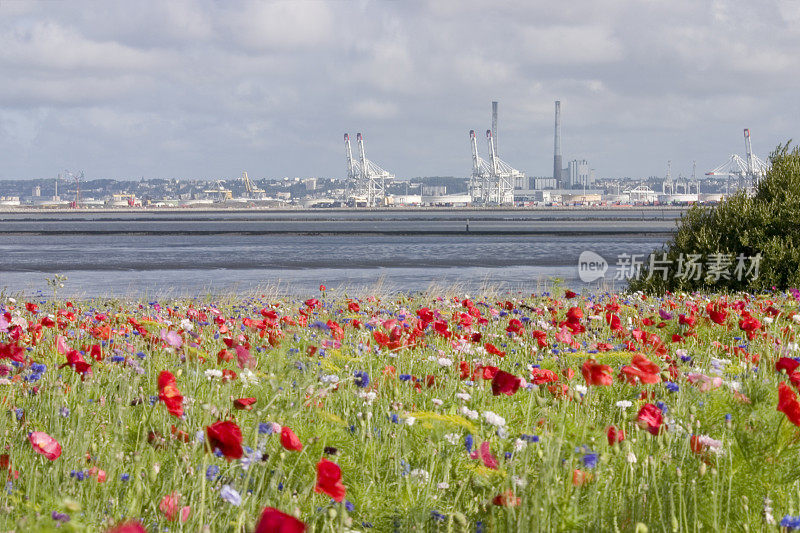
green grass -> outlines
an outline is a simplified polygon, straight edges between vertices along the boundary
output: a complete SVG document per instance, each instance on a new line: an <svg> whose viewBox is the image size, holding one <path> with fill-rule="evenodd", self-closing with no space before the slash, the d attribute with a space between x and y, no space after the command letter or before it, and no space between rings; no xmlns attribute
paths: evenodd
<svg viewBox="0 0 800 533"><path fill-rule="evenodd" d="M159 312L146 302L97 300L75 302L75 319L43 330L36 343L27 331L18 343L30 348L21 367L10 366L0 388L2 445L11 462L10 482L0 494L1 531L101 531L125 520L138 519L150 531L252 531L265 505L300 517L312 531L476 531L643 531L775 531L764 516L764 499L769 497L775 520L800 513L800 432L776 409L778 383L789 379L773 370L780 341L784 347L797 328L790 318L778 317L751 341L739 341L738 312L731 308L727 327L709 322L699 311L695 335L679 345L669 342L673 333L685 332L676 317L694 303L704 309L705 296L673 296L674 316L663 329L637 323L667 306L662 300L619 296L623 326L630 316L643 330L660 335L668 354L647 356L666 371L669 357L678 368L677 392L670 392L664 384L589 386L585 393L580 367L590 356L618 371L634 355L621 344L632 339L628 328L615 333L587 307L611 302L604 294L569 301L506 295L487 300L472 296L488 323L472 327L484 337L461 352L429 326L416 347L392 351L378 349L368 330L345 325L341 348L323 348L323 342L334 342L324 329L281 324L282 339L273 347L252 328L242 328L242 318L261 319L260 309L269 308L296 320L303 303L289 299L239 298L163 301ZM309 313L309 322L352 319L380 322L407 310L411 318L421 306L438 310L456 335L466 333L450 318L468 310L452 299L423 295L361 299L361 312L350 312L343 297L326 296L323 309ZM544 385L521 389L513 396L492 396L491 382L460 380L459 361L483 362L529 380L531 363L557 371L569 367L575 371L566 397L555 398ZM218 308L227 328L250 343L258 383L226 382L205 376L210 369L242 371L234 361L218 363L216 353L226 346L210 311ZM215 456L198 437L213 422L230 417L242 428L243 444L259 452L249 465ZM104 360L92 362L92 375L83 380L56 350L56 335L63 335L70 349L100 343L90 332L102 323L116 331L103 348ZM322 456L340 464L351 510L314 491L316 464ZM570 306L583 306L586 332L574 335L579 347L575 353L556 350L552 320L561 322ZM667 430L655 437L635 424L642 391L664 405ZM157 377L161 370L171 370L185 399L183 419L172 417L158 400ZM1 312L35 323L65 307L65 301L40 301L38 315L25 310L24 302L3 302ZM706 393L689 383L684 376L699 369L712 376L714 357L732 360L719 374L726 383ZM53 462L35 453L26 435L43 430L61 443L64 453ZM282 449L278 435L259 434L259 424L268 422L292 428L305 446L300 453ZM162 497L175 491L191 512L186 523L168 521L158 509ZM487 440L500 466L494 471L468 455L463 441L472 434L475 447ZM786 314L798 309L792 296L771 295L750 299L745 308L764 321L759 305L768 298ZM158 339L161 328L180 330L187 319L197 337L182 332L183 346L174 349ZM745 359L712 346L712 341L741 345L761 358L758 371ZM692 453L690 435L705 435L722 442L721 453ZM530 317L523 337L510 337L505 331L509 318ZM611 424L626 430L627 440L610 448L605 431ZM492 499L510 489L521 501L515 508L492 505ZM531 330L547 328L549 347L535 351ZM421 379L420 386L382 373L386 365ZM230 504L219 496L224 484L241 494L242 506ZM95 467L106 472L105 483L90 475L80 482L74 473ZM482 352L482 343L490 341L508 353L503 359ZM32 362L48 365L38 381L26 381ZM234 398L256 397L251 411L233 409ZM507 421L501 432L482 416L489 410ZM370 374L369 388L358 388L352 377L356 370ZM142 323L154 339L131 333L130 317ZM508 299L519 314L491 316ZM615 344L612 352L590 353L597 341ZM186 317L189 308L207 313L207 320ZM577 468L588 480L578 487L572 481ZM594 468L583 463L587 452L598 454ZM188 444L171 433L172 426L190 436ZM52 511L70 516L59 528ZM747 404L734 397L733 386L750 399ZM10 333L0 331L0 345L11 342ZM479 414L474 421L464 414L462 406ZM691 362L680 359L678 348L693 358ZM307 356L310 345L326 351ZM208 467L219 467L219 473L207 478ZM338 387L321 377L338 376ZM441 366L439 357L452 360L451 366ZM525 434L539 442L518 440ZM435 375L433 387L424 380Z"/></svg>

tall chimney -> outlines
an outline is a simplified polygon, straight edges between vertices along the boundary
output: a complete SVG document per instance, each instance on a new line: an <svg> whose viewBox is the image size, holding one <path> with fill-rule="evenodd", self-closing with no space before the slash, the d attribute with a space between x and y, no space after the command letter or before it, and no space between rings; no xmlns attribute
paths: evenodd
<svg viewBox="0 0 800 533"><path fill-rule="evenodd" d="M498 154L497 137L497 131L498 109L498 102L493 100L492 105L492 134L494 150L496 155Z"/></svg>
<svg viewBox="0 0 800 533"><path fill-rule="evenodd" d="M561 124L560 101L556 100L555 103L555 121L554 144L554 164L553 177L556 182L556 187L561 188L562 186L562 166L561 143Z"/></svg>

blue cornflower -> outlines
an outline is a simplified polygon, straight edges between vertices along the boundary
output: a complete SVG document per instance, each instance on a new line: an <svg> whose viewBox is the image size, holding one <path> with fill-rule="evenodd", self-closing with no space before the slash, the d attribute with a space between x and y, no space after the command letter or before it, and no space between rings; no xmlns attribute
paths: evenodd
<svg viewBox="0 0 800 533"><path fill-rule="evenodd" d="M22 419L24 416L24 411L22 408L18 408L15 410L15 414L18 421L22 420Z"/></svg>
<svg viewBox="0 0 800 533"><path fill-rule="evenodd" d="M35 373L23 377L26 380L24 381L31 382L37 381L41 379L41 374Z"/></svg>
<svg viewBox="0 0 800 533"><path fill-rule="evenodd" d="M656 405L665 415L668 411L668 406L662 401L658 401L657 403L656 401Z"/></svg>
<svg viewBox="0 0 800 533"><path fill-rule="evenodd" d="M446 520L446 515L442 514L435 510L431 510L431 515L434 520L442 522Z"/></svg>
<svg viewBox="0 0 800 533"><path fill-rule="evenodd" d="M115 363L124 362L125 360L126 359L122 356L116 355L108 358L107 357L107 361L113 362Z"/></svg>
<svg viewBox="0 0 800 533"><path fill-rule="evenodd" d="M267 422L265 423L260 423L258 427L258 433L261 434L270 435L272 432L272 423Z"/></svg>
<svg viewBox="0 0 800 533"><path fill-rule="evenodd" d="M120 479L121 481L126 482L130 479L130 474L126 473L122 473L124 474L121 474Z"/></svg>
<svg viewBox="0 0 800 533"><path fill-rule="evenodd" d="M411 375L407 374L401 374L400 373L399 378L401 381L410 381L411 379Z"/></svg>
<svg viewBox="0 0 800 533"><path fill-rule="evenodd" d="M800 530L800 516L794 517L789 515L785 515L781 521L779 525L786 528L790 530Z"/></svg>
<svg viewBox="0 0 800 533"><path fill-rule="evenodd" d="M583 456L582 460L586 468L592 469L596 468L598 459L598 454L594 453L588 453Z"/></svg>
<svg viewBox="0 0 800 533"><path fill-rule="evenodd" d="M205 475L209 481L213 481L219 474L220 470L219 466L215 465L210 465L208 467Z"/></svg>
<svg viewBox="0 0 800 533"><path fill-rule="evenodd" d="M45 372L47 368L46 365L39 363L34 363L32 364L31 365L31 371L36 374L41 374Z"/></svg>
<svg viewBox="0 0 800 533"><path fill-rule="evenodd" d="M368 373L364 371L355 371L354 374L355 378L354 383L359 387L364 388L369 385L370 379Z"/></svg>
<svg viewBox="0 0 800 533"><path fill-rule="evenodd" d="M392 423L399 424L399 418L397 414L392 414L390 418L390 420Z"/></svg>
<svg viewBox="0 0 800 533"><path fill-rule="evenodd" d="M671 392L678 392L680 388L678 384L670 381L666 381L668 382L665 382L665 387Z"/></svg>
<svg viewBox="0 0 800 533"><path fill-rule="evenodd" d="M519 436L521 440L532 443L535 443L539 441L539 436L535 435L531 435L523 434Z"/></svg>
<svg viewBox="0 0 800 533"><path fill-rule="evenodd" d="M355 505L351 502L349 500L345 500L345 507L348 512L350 512L354 511L355 507Z"/></svg>
<svg viewBox="0 0 800 533"><path fill-rule="evenodd" d="M466 449L468 453L472 451L474 443L474 439L472 435L470 434L469 434L465 436L464 443Z"/></svg>

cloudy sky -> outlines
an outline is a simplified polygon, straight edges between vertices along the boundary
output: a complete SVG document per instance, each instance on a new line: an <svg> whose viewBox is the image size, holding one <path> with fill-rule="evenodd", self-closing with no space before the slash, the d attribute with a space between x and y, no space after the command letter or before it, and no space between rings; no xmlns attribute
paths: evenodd
<svg viewBox="0 0 800 533"><path fill-rule="evenodd" d="M478 0L396 1L287 1L263 2L148 0L109 2L0 0L0 178L53 177L62 169L84 170L87 178L190 177L205 178L236 177L245 169L254 177L310 176L341 177L345 172L343 132L363 132L368 157L400 177L470 174L469 129L484 132L490 125L491 100L499 100L498 152L503 159L532 176L552 174L553 101L562 100L564 160L587 158L599 177L663 175L670 159L675 173L691 173L692 160L704 171L744 151L742 128L751 128L754 150L763 157L780 142L800 138L800 0L739 1L659 0L482 1ZM479 151L486 153L486 139L480 135Z"/></svg>

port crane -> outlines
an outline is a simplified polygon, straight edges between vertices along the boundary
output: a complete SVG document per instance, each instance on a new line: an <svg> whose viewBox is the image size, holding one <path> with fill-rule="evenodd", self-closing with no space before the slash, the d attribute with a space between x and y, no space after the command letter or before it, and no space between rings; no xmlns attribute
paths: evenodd
<svg viewBox="0 0 800 533"><path fill-rule="evenodd" d="M478 153L476 136L474 130L470 130L470 140L472 149L473 169L472 177L470 181L470 194L474 202L486 205L506 205L513 204L514 199L513 194L515 179L524 178L524 173L517 170L497 156L491 130L486 131L488 145L489 161L483 160Z"/></svg>
<svg viewBox="0 0 800 533"><path fill-rule="evenodd" d="M732 154L726 162L711 170L705 173L706 176L726 177L726 196L729 195L731 178L735 178L737 182L737 188L752 190L757 187L761 179L763 179L768 169L768 163L753 154L749 129L744 129L745 150L745 159L737 154Z"/></svg>
<svg viewBox="0 0 800 533"><path fill-rule="evenodd" d="M367 207L377 207L383 205L385 201L385 189L387 181L392 181L395 176L367 158L365 152L364 141L361 133L357 133L358 161L353 158L349 134L344 135L345 146L348 170L348 200L352 200L356 205L363 204Z"/></svg>
<svg viewBox="0 0 800 533"><path fill-rule="evenodd" d="M248 197L253 198L260 194L264 193L264 191L253 184L250 180L246 171L243 171L241 179L245 187Z"/></svg>

